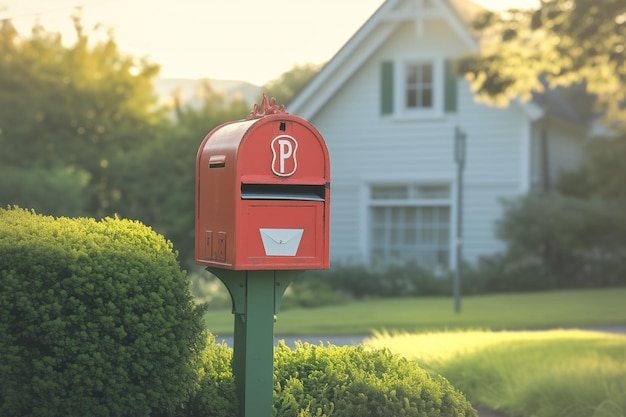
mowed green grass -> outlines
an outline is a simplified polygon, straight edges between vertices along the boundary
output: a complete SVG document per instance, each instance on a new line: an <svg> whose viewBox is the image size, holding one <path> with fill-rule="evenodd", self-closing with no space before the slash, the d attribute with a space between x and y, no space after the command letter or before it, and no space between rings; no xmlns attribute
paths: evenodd
<svg viewBox="0 0 626 417"><path fill-rule="evenodd" d="M507 415L545 417L626 417L626 335L610 334L590 331L572 330L549 330L545 331L507 331L501 332L479 331L440 332L415 334L403 333L394 334L382 333L367 341L366 345L376 348L386 348L415 362L431 372L442 375L465 394L474 406L481 405L491 409L504 411Z"/></svg>
<svg viewBox="0 0 626 417"><path fill-rule="evenodd" d="M460 314L454 313L452 297L384 299L350 302L342 305L307 309L296 309L281 311L277 316L275 335L365 335L387 330L391 331L420 332L473 329L493 330L542 329L564 327L589 327L609 325L626 325L626 287L605 289L579 290L473 296L462 298ZM217 335L231 335L233 331L233 316L229 310L220 310L206 312L205 320L208 330Z"/></svg>

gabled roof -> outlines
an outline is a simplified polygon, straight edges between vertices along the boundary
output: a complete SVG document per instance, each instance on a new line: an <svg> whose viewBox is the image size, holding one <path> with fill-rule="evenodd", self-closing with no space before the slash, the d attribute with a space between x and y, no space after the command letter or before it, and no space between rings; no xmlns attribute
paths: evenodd
<svg viewBox="0 0 626 417"><path fill-rule="evenodd" d="M567 88L563 87L550 88L548 82L543 78L539 78L544 88L544 92L533 92L532 97L532 102L543 109L546 115L550 115L560 119L575 127L582 128L587 128L596 115L593 110L596 97L587 92L584 85L573 85Z"/></svg>
<svg viewBox="0 0 626 417"><path fill-rule="evenodd" d="M467 0L387 0L380 7L288 105L288 110L305 118L312 118L362 65L369 57L377 51L402 23L413 20L419 22L423 19L435 17L443 17L471 51L478 51L478 44L470 32L468 25L472 18L483 9ZM429 2L431 7L423 8L425 1Z"/></svg>

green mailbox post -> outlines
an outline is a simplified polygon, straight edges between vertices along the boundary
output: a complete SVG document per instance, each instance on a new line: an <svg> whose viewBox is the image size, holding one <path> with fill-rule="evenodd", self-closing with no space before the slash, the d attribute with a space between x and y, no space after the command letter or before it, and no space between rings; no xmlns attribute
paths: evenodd
<svg viewBox="0 0 626 417"><path fill-rule="evenodd" d="M242 417L270 417L272 413L273 381L273 326L283 294L295 277L304 270L329 268L330 159L325 142L317 130L305 120L287 113L265 97L260 106L255 105L248 119L223 124L210 132L200 146L196 161L196 200L195 263L205 266L225 284L232 298L234 321L234 354L232 366Z"/></svg>

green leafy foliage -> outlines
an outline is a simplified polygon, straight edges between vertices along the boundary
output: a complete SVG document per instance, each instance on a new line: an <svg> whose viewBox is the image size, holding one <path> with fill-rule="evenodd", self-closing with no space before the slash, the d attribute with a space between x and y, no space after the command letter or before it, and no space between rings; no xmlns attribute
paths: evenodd
<svg viewBox="0 0 626 417"><path fill-rule="evenodd" d="M355 417L368 416L372 417L407 416L476 416L476 412L462 394L451 386L444 378L431 376L417 365L385 350L368 350L361 346L355 347L318 346L307 344L300 344L293 350L281 343L275 350L275 395L274 399L275 417L296 417L301 415Z"/></svg>
<svg viewBox="0 0 626 417"><path fill-rule="evenodd" d="M64 45L60 34L48 32L40 25L33 27L30 37L21 36L7 20L0 24L0 106L3 110L0 114L0 164L8 168L54 170L69 168L89 174L89 203L86 208L95 216L102 215L108 204L107 179L109 163L118 156L151 143L167 123L166 113L157 107L157 98L151 82L160 68L144 59L138 59L122 54L112 36L94 44L89 32L84 29L78 17L73 17L77 40L71 46Z"/></svg>
<svg viewBox="0 0 626 417"><path fill-rule="evenodd" d="M274 417L325 417L338 416L344 417L437 416L476 416L476 412L462 394L441 377L432 377L417 365L385 350L368 350L362 346L354 347L320 346L299 343L294 350L281 343L274 350ZM230 417L236 415L235 388L231 371L228 365L232 358L232 350L222 344L208 343L203 356L204 367L200 381L201 389L188 405L185 417Z"/></svg>
<svg viewBox="0 0 626 417"><path fill-rule="evenodd" d="M462 294L467 295L497 293L522 292L553 290L559 288L556 278L547 271L539 257L529 253L519 253L509 251L502 253L498 253L481 257L473 264L464 264L462 268L461 280Z"/></svg>
<svg viewBox="0 0 626 417"><path fill-rule="evenodd" d="M585 199L590 198L597 198L622 204L626 204L626 166L623 162L626 157L626 132L610 138L599 138L589 143L587 147L587 158L585 164L577 171L565 173L559 181L559 191L566 195Z"/></svg>
<svg viewBox="0 0 626 417"><path fill-rule="evenodd" d="M0 207L6 207L12 205L31 208L37 211L52 215L77 216L85 215L87 206L91 196L88 186L90 175L84 171L70 167L47 169L34 167L30 168L23 168L0 166Z"/></svg>
<svg viewBox="0 0 626 417"><path fill-rule="evenodd" d="M149 145L129 152L112 161L108 171L109 206L107 211L111 214L116 213L126 218L137 219L151 226L171 240L181 255L181 262L188 268L193 267L195 176L196 155L201 142L210 130L227 121L245 118L250 110L245 102L238 100L227 102L222 94L214 92L208 84L204 84L200 96L202 100L199 107L178 103L175 109L177 123L163 131L160 139L152 141Z"/></svg>
<svg viewBox="0 0 626 417"><path fill-rule="evenodd" d="M128 416L171 415L191 394L197 371L196 359L204 344L203 308L194 305L185 273L181 271L169 242L138 222L108 218L98 222L92 219L51 218L20 209L0 210L0 310L0 415L41 416Z"/></svg>
<svg viewBox="0 0 626 417"><path fill-rule="evenodd" d="M112 38L93 45L77 16L74 20L77 40L71 47L64 46L60 34L46 32L42 26L34 26L30 39L20 36L7 21L3 22L0 32L0 107L6 110L0 116L3 150L0 161L18 166L30 167L34 166L47 167L70 164L92 172L101 166L101 161L111 159L118 151L133 149L151 141L154 135L154 127L164 120L162 112L155 112L156 98L152 90L152 79L158 72L158 66L122 54Z"/></svg>
<svg viewBox="0 0 626 417"><path fill-rule="evenodd" d="M626 216L622 205L608 201L596 199L588 200L558 195L529 196L506 202L506 215L499 225L499 234L509 245L509 259L517 259L519 264L533 267L554 280L557 288L592 287L615 285L624 285L626 281L626 253L623 249L626 244Z"/></svg>
<svg viewBox="0 0 626 417"><path fill-rule="evenodd" d="M373 297L397 297L434 295L449 293L451 276L447 274L440 276L429 270L414 264L391 265L387 267L373 268L365 265L337 264L327 271L308 271L305 275L307 281L320 280L324 281L333 289L357 299Z"/></svg>
<svg viewBox="0 0 626 417"><path fill-rule="evenodd" d="M114 37L98 28L84 28L79 16L74 16L76 41L69 45L62 42L61 34L47 31L38 23L29 35L20 34L8 20L0 23L0 167L0 207L15 205L36 209L39 214L100 217L117 215L146 223L173 242L185 267L192 268L193 258L195 157L201 141L210 130L227 121L245 118L252 108L241 99L228 100L205 81L198 90L193 105L174 97L174 105L168 109L159 103L152 83L160 68L148 60L129 56L120 51ZM271 91L280 98L286 88L290 97L318 70L313 66L303 66L283 75Z"/></svg>
<svg viewBox="0 0 626 417"><path fill-rule="evenodd" d="M310 64L296 65L290 70L284 73L276 79L268 82L264 87L264 91L267 96L276 98L278 104L288 104L310 80L318 73L322 66L309 63Z"/></svg>
<svg viewBox="0 0 626 417"><path fill-rule="evenodd" d="M238 404L235 392L235 384L231 366L233 350L224 343L216 344L214 336L209 335L205 349L201 352L201 366L198 375L198 386L193 395L187 403L183 410L179 412L178 417L228 417L237 415Z"/></svg>
<svg viewBox="0 0 626 417"><path fill-rule="evenodd" d="M333 289L329 282L315 277L298 279L291 283L285 292L280 307L282 311L296 307L308 308L329 305L344 304L347 300L346 294L342 292Z"/></svg>
<svg viewBox="0 0 626 417"><path fill-rule="evenodd" d="M461 66L461 71L467 74L474 88L482 99L503 103L520 96L529 98L532 91L543 91L544 87L540 80L540 75L553 87L585 83L589 92L596 95L600 103L615 120L624 116L624 109L619 107L626 97L626 55L623 48L626 43L626 4L621 0L605 0L601 4L594 0L546 0L541 2L541 7L535 10L512 10L501 14L486 13L473 23L481 40L481 51L479 55L466 59Z"/></svg>

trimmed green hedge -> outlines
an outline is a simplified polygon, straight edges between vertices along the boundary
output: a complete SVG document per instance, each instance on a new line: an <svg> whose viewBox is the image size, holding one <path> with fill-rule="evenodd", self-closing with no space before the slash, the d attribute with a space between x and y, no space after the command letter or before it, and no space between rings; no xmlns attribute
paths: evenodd
<svg viewBox="0 0 626 417"><path fill-rule="evenodd" d="M0 416L139 416L174 415L189 398L197 382L197 361L206 337L202 320L203 308L195 306L189 291L189 283L178 263L170 243L147 227L137 222L108 218L103 220L54 218L19 209L0 210L0 382Z"/></svg>
<svg viewBox="0 0 626 417"><path fill-rule="evenodd" d="M308 344L300 344L293 350L283 344L275 349L275 393L274 404L276 417L328 416L352 417L443 416L449 417L476 416L476 412L464 396L442 377L433 378L416 364L386 350L368 350L361 346L354 347L320 346Z"/></svg>
<svg viewBox="0 0 626 417"><path fill-rule="evenodd" d="M281 343L275 350L274 371L274 417L281 417L364 417L389 417L408 416L421 417L444 416L448 417L477 416L476 412L464 396L442 377L432 377L416 364L391 353L387 350L368 350L361 346L353 347L319 346L308 344L298 344L294 350ZM222 344L214 344L208 343L203 359L203 369L200 381L201 389L192 400L185 416L190 417L229 417L237 415L234 382L229 364L232 358L232 350Z"/></svg>

